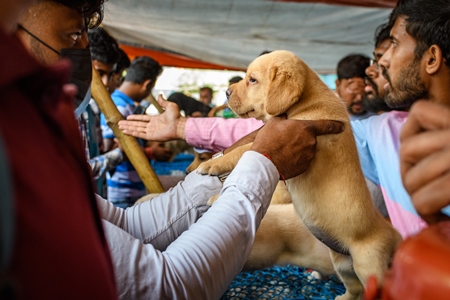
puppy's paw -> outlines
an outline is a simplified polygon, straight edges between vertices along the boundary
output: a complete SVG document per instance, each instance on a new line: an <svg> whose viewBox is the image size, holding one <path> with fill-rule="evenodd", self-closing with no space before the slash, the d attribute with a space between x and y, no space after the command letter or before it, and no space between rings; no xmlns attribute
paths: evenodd
<svg viewBox="0 0 450 300"><path fill-rule="evenodd" d="M230 173L234 167L234 164L225 159L223 158L225 157L221 157L216 159L211 160L201 163L197 169L197 173L204 175L218 176Z"/></svg>
<svg viewBox="0 0 450 300"><path fill-rule="evenodd" d="M218 193L217 195L213 196L208 200L207 205L212 206L213 203L218 199L219 195Z"/></svg>

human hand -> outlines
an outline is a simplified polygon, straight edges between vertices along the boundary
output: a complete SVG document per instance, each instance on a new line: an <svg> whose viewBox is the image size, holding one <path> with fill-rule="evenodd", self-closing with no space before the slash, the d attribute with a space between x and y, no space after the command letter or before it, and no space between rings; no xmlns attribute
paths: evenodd
<svg viewBox="0 0 450 300"><path fill-rule="evenodd" d="M425 221L431 224L450 219L449 217L441 213L441 209L450 204L450 108L444 106L440 104L427 101L418 101L411 107L409 116L401 132L400 139L401 144L400 149L400 163L402 180L406 190L410 195L414 205L417 211Z"/></svg>
<svg viewBox="0 0 450 300"><path fill-rule="evenodd" d="M215 117L216 113L219 111L223 110L228 107L228 104L226 103L224 104L223 104L219 106L213 107L208 114L207 117Z"/></svg>
<svg viewBox="0 0 450 300"><path fill-rule="evenodd" d="M165 110L165 112L156 116L140 115L129 115L126 120L119 121L119 128L126 134L139 138L155 141L167 141L177 139L185 139L184 128L185 128L186 118L181 116L179 108L177 104L163 99L161 95L158 98L158 102Z"/></svg>
<svg viewBox="0 0 450 300"><path fill-rule="evenodd" d="M216 108L218 107L213 107L209 112L207 115L207 117L215 117L215 115L218 109Z"/></svg>
<svg viewBox="0 0 450 300"><path fill-rule="evenodd" d="M251 149L269 157L285 180L299 175L306 171L315 155L316 143L316 137L319 135L340 133L344 130L344 126L341 122L328 120L286 120L285 116L273 117L259 130L251 147Z"/></svg>

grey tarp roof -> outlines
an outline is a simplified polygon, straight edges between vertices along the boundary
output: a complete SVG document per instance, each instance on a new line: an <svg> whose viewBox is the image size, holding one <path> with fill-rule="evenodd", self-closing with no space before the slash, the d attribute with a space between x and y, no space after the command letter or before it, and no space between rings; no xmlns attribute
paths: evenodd
<svg viewBox="0 0 450 300"><path fill-rule="evenodd" d="M264 50L283 49L293 51L314 69L319 72L333 71L339 59L350 53L363 53L369 55L373 52L373 37L376 27L388 20L391 8L373 8L315 3L284 2L263 0L108 0L105 4L105 12L104 25L112 35L125 44L177 53L203 61L243 69Z"/></svg>

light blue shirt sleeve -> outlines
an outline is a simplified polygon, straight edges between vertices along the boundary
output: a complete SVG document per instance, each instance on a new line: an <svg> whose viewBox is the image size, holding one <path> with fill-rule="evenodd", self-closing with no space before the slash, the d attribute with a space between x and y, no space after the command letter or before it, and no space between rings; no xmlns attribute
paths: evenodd
<svg viewBox="0 0 450 300"><path fill-rule="evenodd" d="M370 128L369 119L365 119L363 120L357 120L351 121L352 130L354 135L362 170L366 178L373 182L374 184L379 185L380 181L378 174L377 167L375 163L372 155L370 149L367 137L369 136L366 128Z"/></svg>

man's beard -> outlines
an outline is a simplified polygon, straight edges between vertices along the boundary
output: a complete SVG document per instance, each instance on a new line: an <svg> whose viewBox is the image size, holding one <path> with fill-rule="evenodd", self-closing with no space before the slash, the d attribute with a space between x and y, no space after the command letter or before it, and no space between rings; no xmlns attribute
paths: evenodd
<svg viewBox="0 0 450 300"><path fill-rule="evenodd" d="M365 95L362 100L364 109L367 111L371 112L376 113L384 112L393 110L392 108L387 105L383 98L381 98L377 95L373 95L373 97L369 97L368 95Z"/></svg>
<svg viewBox="0 0 450 300"><path fill-rule="evenodd" d="M363 106L365 110L370 112L377 113L382 112L389 111L393 110L386 103L384 99L385 98L380 97L377 84L369 77L365 80L371 85L373 92L373 94L365 94L362 100Z"/></svg>
<svg viewBox="0 0 450 300"><path fill-rule="evenodd" d="M424 99L428 98L428 92L422 79L421 79L419 71L420 67L420 59L414 59L407 67L401 70L397 81L397 86L393 86L389 75L385 69L383 69L383 75L390 84L389 91L385 98L385 101L389 107L394 108L408 108L416 101L420 99Z"/></svg>

